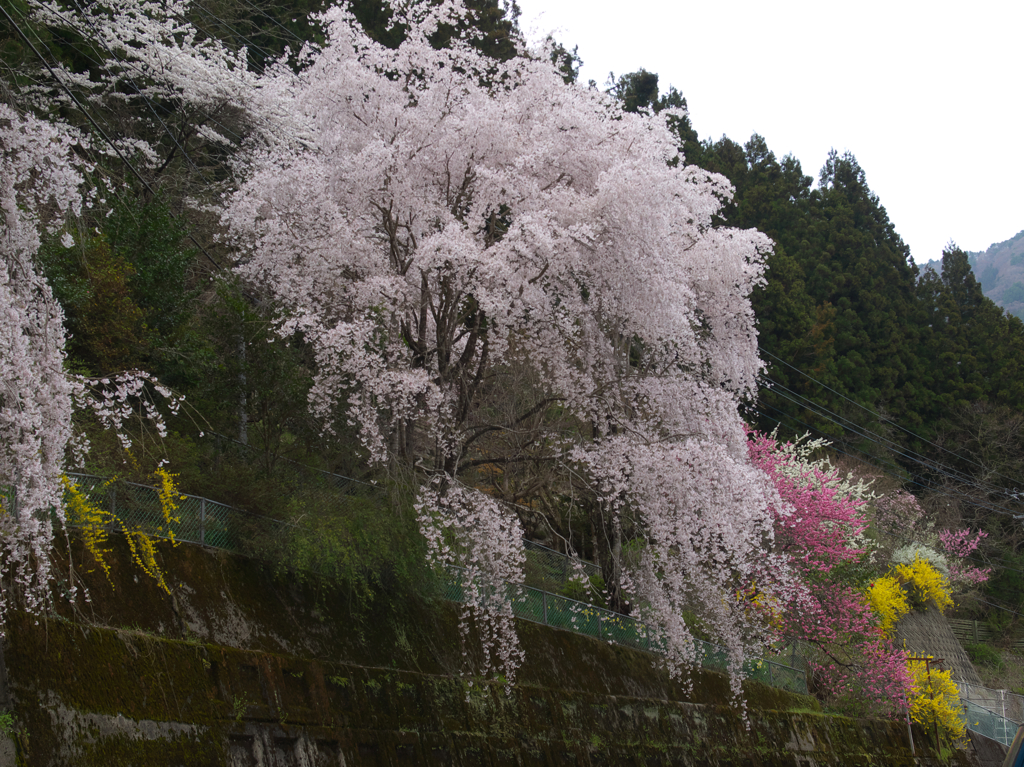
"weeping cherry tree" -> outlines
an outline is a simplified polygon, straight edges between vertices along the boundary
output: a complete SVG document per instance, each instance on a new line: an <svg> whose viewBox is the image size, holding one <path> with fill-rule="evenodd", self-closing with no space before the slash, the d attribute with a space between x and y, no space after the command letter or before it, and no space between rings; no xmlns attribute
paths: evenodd
<svg viewBox="0 0 1024 767"><path fill-rule="evenodd" d="M714 227L711 219L731 192L724 178L683 163L670 128L677 109L654 114L626 114L608 95L564 82L545 51L531 51L503 63L483 57L463 38L438 51L429 42L441 23L457 28L467 11L453 2L414 5L395 17L408 31L395 50L374 43L341 7L327 12L328 42L307 56L300 73L275 69L261 85L264 99L275 93L307 138L305 144L256 147L239 162L240 190L230 198L223 219L240 254L240 274L286 307L281 333L300 333L315 350L317 364L310 406L329 423L341 404L374 463L413 466L421 479L417 509L435 564L465 566L471 591L467 614L476 621L485 645L485 670L500 668L509 679L521 655L501 583L522 580L521 526L513 513L469 482L467 468L500 457L480 455L483 437L531 426L530 443L549 445L546 461L573 486L585 486L616 536L626 516L639 554L619 575L641 618L659 626L667 639L669 664L677 671L697 658L691 623L696 617L729 647L733 668L768 635L738 592L774 563L767 551L772 536L771 485L749 462L737 401L753 392L760 365L749 292L760 280L769 240L756 232ZM531 371L529 391L496 391L497 382L509 368ZM516 406L492 407L501 396Z"/></svg>

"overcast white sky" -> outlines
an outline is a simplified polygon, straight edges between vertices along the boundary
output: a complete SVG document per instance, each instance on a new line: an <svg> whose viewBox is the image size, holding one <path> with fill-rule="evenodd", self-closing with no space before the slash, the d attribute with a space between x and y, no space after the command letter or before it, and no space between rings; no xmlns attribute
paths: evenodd
<svg viewBox="0 0 1024 767"><path fill-rule="evenodd" d="M969 251L983 250L1024 230L1024 4L1018 0L925 3L902 0L861 0L855 4L818 0L703 0L699 2L580 0L520 0L522 29L534 40L551 31L568 47L578 46L584 64L580 80L595 79L603 88L610 70L620 75L643 68L659 74L662 91L674 84L687 99L694 127L702 139L726 136L741 144L757 131L779 158L790 153L799 159L806 174L816 178L830 148L853 152L916 262L937 258L950 238Z"/></svg>

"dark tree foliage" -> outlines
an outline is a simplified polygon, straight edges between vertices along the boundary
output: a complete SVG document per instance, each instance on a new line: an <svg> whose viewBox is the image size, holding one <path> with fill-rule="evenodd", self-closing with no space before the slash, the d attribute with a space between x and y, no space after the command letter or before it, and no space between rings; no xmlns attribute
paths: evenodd
<svg viewBox="0 0 1024 767"><path fill-rule="evenodd" d="M681 92L672 86L662 95L659 89L659 76L642 69L636 72L626 74L616 78L613 72L609 74L608 85L608 92L620 100L625 111L636 112L646 108L657 114L668 107L687 111L687 103ZM700 160L702 149L696 131L692 128L688 113L681 117L672 119L672 126L679 139L679 148L687 163L704 166Z"/></svg>
<svg viewBox="0 0 1024 767"><path fill-rule="evenodd" d="M578 46L574 46L571 51L561 43L549 36L547 40L551 50L551 61L562 74L565 84L571 84L577 82L583 62L578 53Z"/></svg>
<svg viewBox="0 0 1024 767"><path fill-rule="evenodd" d="M143 368L159 374L170 374L178 355L178 348L194 308L195 291L191 280L197 254L187 245L184 225L172 216L168 206L162 198L143 203L138 197L117 197L100 233L79 235L80 243L67 249L54 239L46 243L40 255L45 274L63 308L71 338L67 348L73 364L100 376L131 368Z"/></svg>
<svg viewBox="0 0 1024 767"><path fill-rule="evenodd" d="M943 427L943 418L954 409L981 401L1021 410L1023 400L1021 388L1023 353L1019 323L983 296L966 254L951 245L943 256L942 274L920 273L853 155L832 152L821 172L817 189L793 156L778 160L757 134L743 147L727 138L701 144L696 156L703 167L727 176L736 192L721 214L730 225L759 228L775 240L775 252L768 258L767 284L753 295L766 371L765 384L750 418L766 429L782 422L788 435L810 430L828 435L843 447L867 452L894 467L917 472L917 464L900 456L907 447L923 452Z"/></svg>
<svg viewBox="0 0 1024 767"><path fill-rule="evenodd" d="M659 75L642 69L615 79L614 72L609 75L609 92L621 102L624 110L630 112L637 112L643 109L652 109L659 104Z"/></svg>
<svg viewBox="0 0 1024 767"><path fill-rule="evenodd" d="M974 564L995 566L993 580L974 609L998 630L1015 630L998 606L1021 611L1018 572L1024 559L1024 528L1017 517L1024 509L1024 324L985 297L966 253L951 244L942 255L941 271L919 271L853 155L831 153L815 188L792 156L779 162L756 134L743 148L727 138L701 144L698 163L731 179L736 193L721 214L730 225L759 228L775 240L775 251L768 259L767 284L753 295L766 371L765 384L748 416L763 430L780 425L786 438L809 431L830 437L841 451L870 459L910 480L936 529L970 527L989 532Z"/></svg>
<svg viewBox="0 0 1024 767"><path fill-rule="evenodd" d="M913 371L912 361L917 329L914 300L917 271L908 248L896 232L876 195L868 187L864 173L852 155L832 153L821 172L819 187L812 196L815 221L811 229L818 252L818 262L807 287L818 303L827 301L836 307L835 328L836 375L851 399L894 414L912 412L910 384Z"/></svg>
<svg viewBox="0 0 1024 767"><path fill-rule="evenodd" d="M336 0L289 0L284 3L267 0L210 0L193 6L193 20L198 28L236 48L247 47L251 68L260 69L286 52L297 53L305 43L316 45L324 43L324 30L318 19L319 13L336 4ZM500 60L507 60L517 54L516 42L520 36L518 25L520 10L515 1L505 2L498 0L466 0L466 6L474 16L465 26L475 30L474 45L484 54ZM394 22L393 5L385 0L348 0L346 6L370 37L387 47L396 47L404 40L405 27ZM439 48L447 46L453 38L467 31L446 26L439 29L433 43Z"/></svg>

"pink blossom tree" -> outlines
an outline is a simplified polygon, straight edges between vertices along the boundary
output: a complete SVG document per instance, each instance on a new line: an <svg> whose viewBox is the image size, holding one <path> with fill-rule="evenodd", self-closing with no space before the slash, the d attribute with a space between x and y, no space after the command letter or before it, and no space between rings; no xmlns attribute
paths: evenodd
<svg viewBox="0 0 1024 767"><path fill-rule="evenodd" d="M815 450L824 446L824 441L781 443L769 436L753 432L748 446L752 461L770 477L783 503L775 507L775 549L787 557L791 570L798 576L800 587L788 592L789 600L779 604L784 634L815 649L809 661L817 694L832 704L854 713L896 713L904 709L910 684L904 655L879 628L879 619L856 584L868 573L865 564L868 542L863 534L868 524L862 510L872 494L867 484L842 475L824 458L815 458Z"/></svg>
<svg viewBox="0 0 1024 767"><path fill-rule="evenodd" d="M957 530L942 530L939 534L939 541L951 561L948 566L949 578L952 588L957 591L967 591L987 582L992 572L992 568L978 568L967 561L979 547L982 541L988 534L982 530L974 531L968 528Z"/></svg>
<svg viewBox="0 0 1024 767"><path fill-rule="evenodd" d="M524 442L546 446L545 460L566 478L564 487L585 487L621 544L622 518L629 515L643 555L620 575L642 617L664 628L675 668L695 659L695 646L682 612L695 606L731 651L735 665L761 636L731 594L762 564L773 533L769 504L774 492L749 462L736 399L752 392L760 365L748 292L760 280L767 239L756 233L711 226L729 187L723 178L682 163L670 127L671 109L656 116L629 114L600 92L566 84L542 51L501 62L483 58L463 39L437 51L428 42L439 23L455 26L465 9L453 2L414 5L398 15L407 37L396 50L377 45L342 8L327 13L328 42L298 75L280 70L264 87L277 93L308 136L308 145L254 150L245 159L245 180L223 217L243 259L239 272L285 305L281 333L303 333L318 359L310 406L328 422L342 402L372 461L416 467L422 479L421 522L437 562L459 561L484 585L518 577L519 524L506 508L469 486L470 469L480 463L526 459L481 454L485 437L531 429ZM498 622L495 661L510 672L517 651L510 621ZM503 393L496 384L510 368L532 370L531 388ZM488 552L462 559L462 551Z"/></svg>

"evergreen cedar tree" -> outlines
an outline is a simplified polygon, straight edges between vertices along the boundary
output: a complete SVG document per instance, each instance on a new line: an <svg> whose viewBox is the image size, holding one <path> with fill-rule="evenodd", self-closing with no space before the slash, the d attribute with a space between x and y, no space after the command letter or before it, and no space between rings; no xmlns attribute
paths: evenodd
<svg viewBox="0 0 1024 767"><path fill-rule="evenodd" d="M756 133L743 147L727 138L692 146L687 159L729 177L736 191L723 216L734 226L758 228L775 242L767 263L766 284L755 288L752 298L769 380L777 386L762 386L752 420L768 431L779 422L796 433L811 427L846 446L898 464L906 447L927 455L944 431L953 428L952 415L974 401L1018 411L1024 399L1024 380L1018 375L1024 343L1024 325L984 297L971 271L967 255L951 243L943 254L941 274L918 270L853 155L832 152L821 172L817 189L792 155L778 160ZM858 435L868 429L885 435L893 444L894 454ZM896 422L922 436L919 440L891 427ZM905 469L929 481L919 466L903 463ZM881 421L859 406L883 415Z"/></svg>

